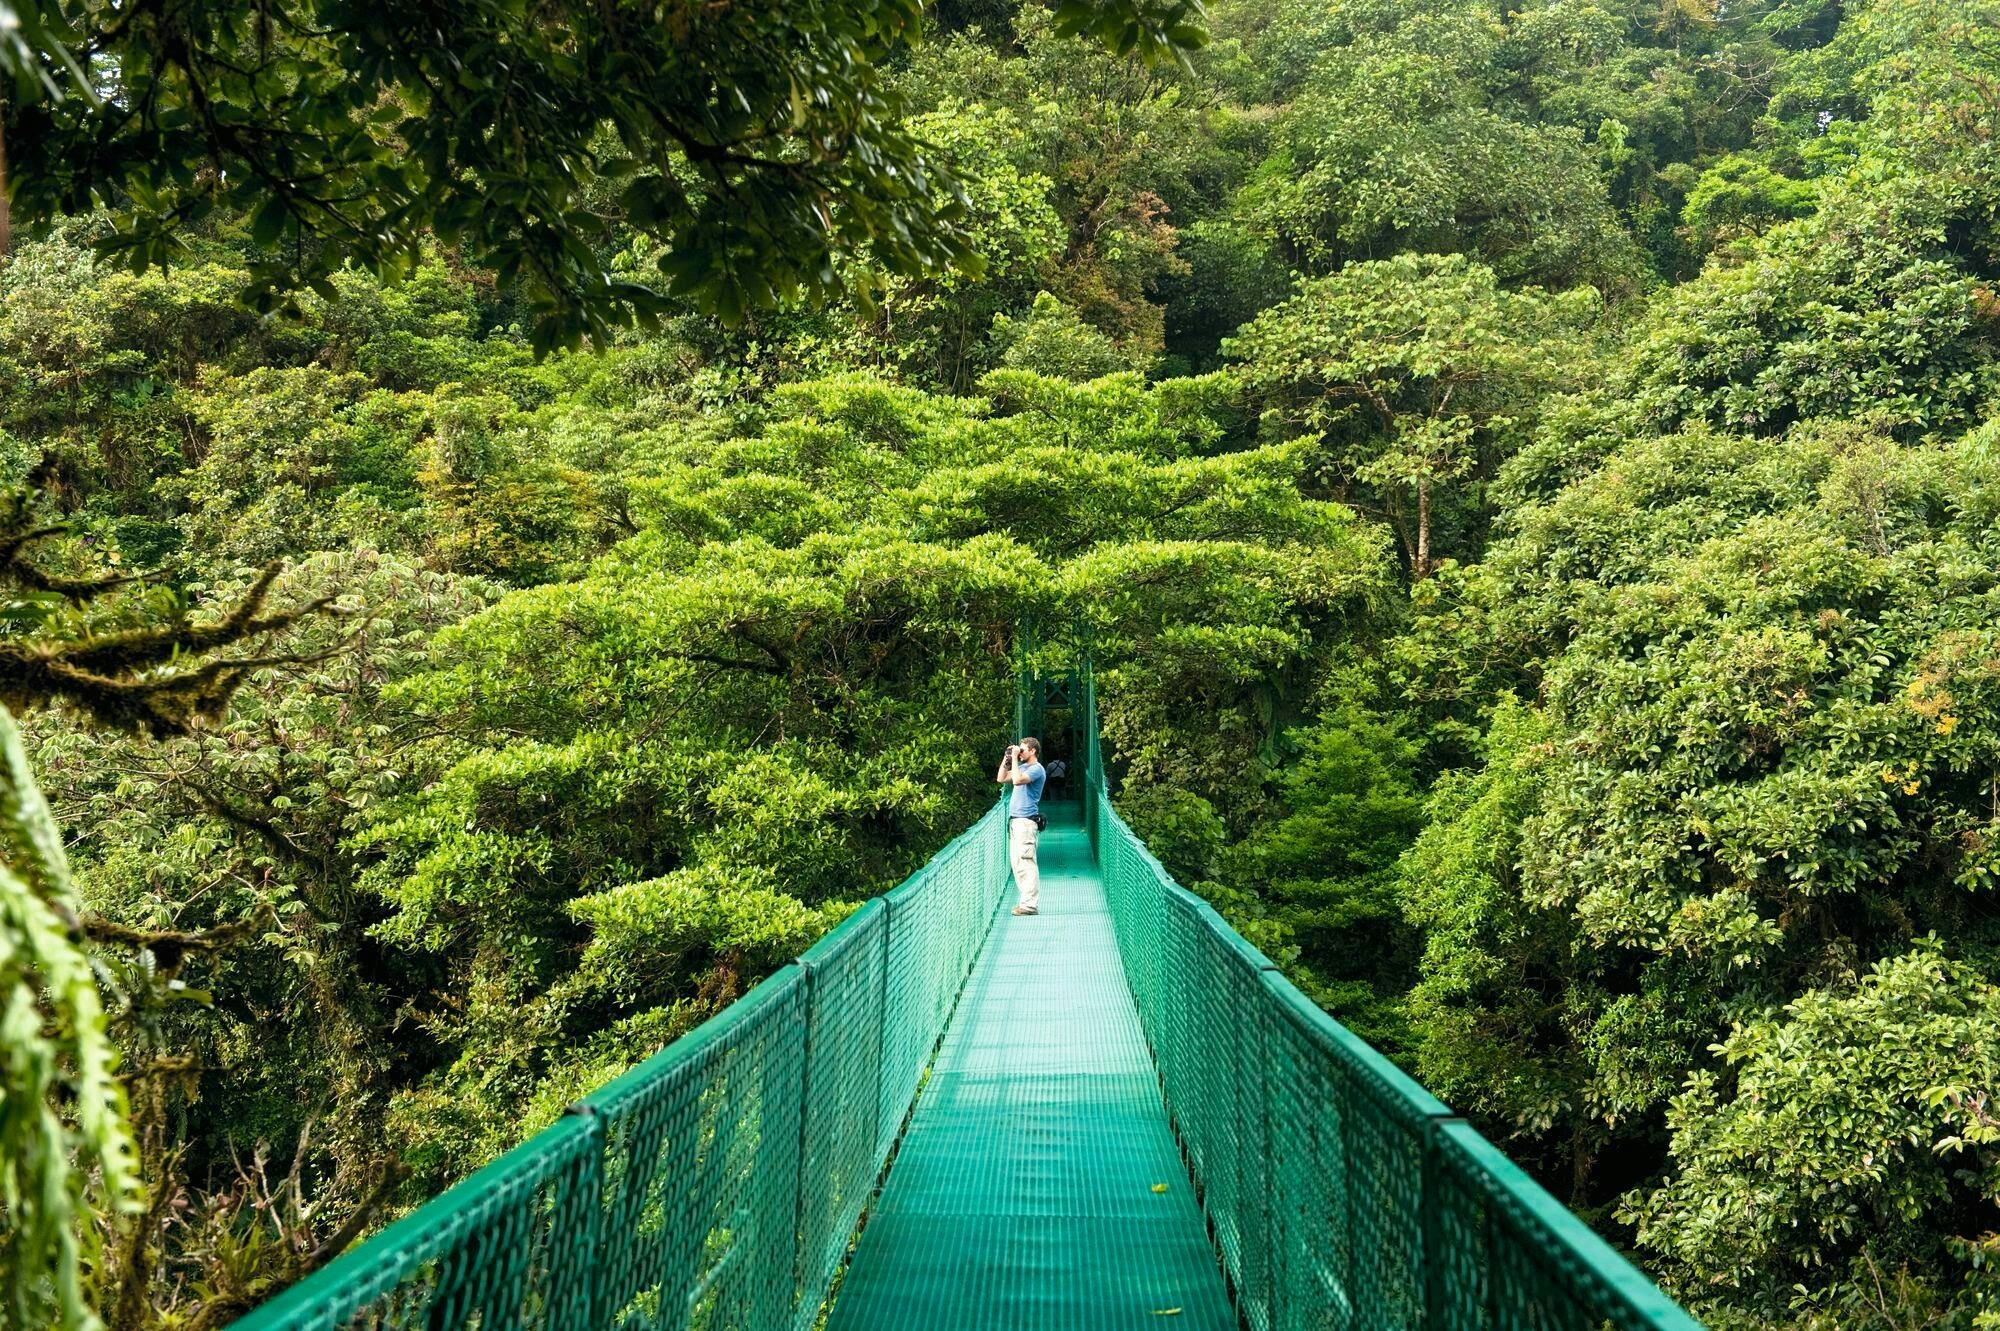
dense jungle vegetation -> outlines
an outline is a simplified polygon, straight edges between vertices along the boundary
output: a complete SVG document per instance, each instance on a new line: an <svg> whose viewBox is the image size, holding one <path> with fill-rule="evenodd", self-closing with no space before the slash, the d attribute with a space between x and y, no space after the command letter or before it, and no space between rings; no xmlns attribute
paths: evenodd
<svg viewBox="0 0 2000 1331"><path fill-rule="evenodd" d="M1121 809L1166 861L1334 1012L1483 1128L1715 1328L2000 1328L2000 3L1990 0L1216 0L1212 6L855 2L758 15L698 5L601 62L554 38L533 54L566 103L538 123L479 75L493 31L466 32L457 83L420 52L347 78L340 50L282 25L332 5L217 6L183 29L168 6L68 6L125 121L51 84L53 38L0 2L11 235L0 210L0 696L21 722L0 727L0 1326L214 1328L550 1121L571 1099L695 1025L948 840L988 802L1020 624L1095 653ZM822 102L750 52L833 49ZM741 96L704 103L697 66Z"/></svg>

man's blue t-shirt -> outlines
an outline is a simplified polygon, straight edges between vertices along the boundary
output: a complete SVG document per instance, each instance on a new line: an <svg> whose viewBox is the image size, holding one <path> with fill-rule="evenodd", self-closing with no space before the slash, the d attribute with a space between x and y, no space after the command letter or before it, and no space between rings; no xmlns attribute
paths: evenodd
<svg viewBox="0 0 2000 1331"><path fill-rule="evenodd" d="M1016 769L1030 778L1026 783L1013 786L1009 808L1009 818L1032 818L1038 814L1040 797L1045 786L1046 776L1045 769L1038 761Z"/></svg>

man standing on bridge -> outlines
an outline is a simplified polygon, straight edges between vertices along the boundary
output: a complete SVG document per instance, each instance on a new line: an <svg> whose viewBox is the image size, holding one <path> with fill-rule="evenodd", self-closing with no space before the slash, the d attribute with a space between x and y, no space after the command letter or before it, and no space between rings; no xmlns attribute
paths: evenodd
<svg viewBox="0 0 2000 1331"><path fill-rule="evenodd" d="M1011 914L1018 916L1037 915L1039 898L1038 835L1043 821L1039 813L1039 801L1045 785L1046 773L1039 760L1040 748L1038 739L1028 737L1008 748L996 774L997 783L1013 785L1009 801L1009 853L1019 899Z"/></svg>

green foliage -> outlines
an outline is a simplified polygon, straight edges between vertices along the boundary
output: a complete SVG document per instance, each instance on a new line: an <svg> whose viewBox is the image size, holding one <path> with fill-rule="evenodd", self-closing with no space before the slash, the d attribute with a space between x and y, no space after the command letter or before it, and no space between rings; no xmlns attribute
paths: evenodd
<svg viewBox="0 0 2000 1331"><path fill-rule="evenodd" d="M1258 316L1224 347L1241 365L1238 375L1288 432L1303 431L1319 445L1318 469L1340 492L1364 503L1372 498L1395 526L1414 580L1425 579L1436 567L1433 534L1454 487L1489 473L1531 431L1541 395L1578 381L1584 333L1597 308L1589 291L1550 296L1535 289L1503 291L1491 270L1458 256L1439 258L1404 256L1375 263L1353 263L1336 275L1307 283L1298 294ZM1479 525L1476 510L1451 516L1455 524Z"/></svg>
<svg viewBox="0 0 2000 1331"><path fill-rule="evenodd" d="M35 494L19 489L0 495L0 591L6 610L0 643L0 813L0 1056L0 1134L8 1149L0 1184L6 1224L0 1236L0 1284L12 1323L84 1329L100 1324L84 1297L84 1279L134 1265L130 1249L108 1258L101 1228L135 1228L163 1211L158 1197L142 1206L140 1166L99 986L103 972L78 944L94 921L80 910L61 833L31 769L10 708L42 709L64 703L96 725L144 734L177 735L222 714L253 670L298 660L282 648L259 654L245 650L314 619L324 600L277 613L264 609L276 567L250 578L221 615L196 619L190 599L130 592L134 578L106 570L75 550L65 524L47 521Z"/></svg>
<svg viewBox="0 0 2000 1331"><path fill-rule="evenodd" d="M615 993L626 1003L643 999L648 982L689 968L688 950L699 947L729 959L730 964L766 971L791 959L840 918L842 911L811 910L773 885L778 879L768 871L748 875L734 867L707 864L681 869L660 879L624 884L575 901L571 912L591 928L592 936L581 962L583 984Z"/></svg>
<svg viewBox="0 0 2000 1331"><path fill-rule="evenodd" d="M400 516L378 499L400 500L414 490L410 430L386 395L367 401L367 380L359 374L336 375L319 368L263 369L229 380L225 387L196 384L186 408L209 442L199 464L159 485L161 496L186 505L185 538L192 547L222 559L255 562L340 546L375 533L394 533Z"/></svg>
<svg viewBox="0 0 2000 1331"><path fill-rule="evenodd" d="M1022 5L1012 18L1013 51L1003 54L967 37L944 43L913 60L907 79L912 97L927 105L948 105L971 97L985 107L1011 109L1027 137L1027 162L1052 185L1049 198L1063 227L1046 276L1038 283L1115 341L1136 364L1146 362L1162 349L1165 319L1154 292L1186 268L1176 249L1182 225L1220 209L1244 163L1217 143L1221 117L1209 108L1202 87L1188 74L1082 48L1060 37L1045 10Z"/></svg>
<svg viewBox="0 0 2000 1331"><path fill-rule="evenodd" d="M119 1260L97 1272L107 1315L121 1297L170 1313L183 1287L226 1316L303 1274L303 1262L327 1239L379 1216L391 1161L381 1131L382 1100L408 1050L395 1019L398 1005L422 991L421 974L370 944L365 931L380 916L354 884L361 865L345 846L348 823L400 788L418 734L382 697L383 686L427 659L430 635L476 610L501 589L427 572L395 558L364 550L312 559L287 573L275 592L289 599L338 594L347 616L301 622L272 645L298 663L256 672L236 694L228 717L196 736L155 743L97 731L57 712L33 718L33 746L50 795L74 827L77 886L113 1001L113 1029L130 1068L144 1175L158 1205L115 1235ZM307 1205L309 1219L269 1205L259 1175L238 1172L277 1143L290 1165L267 1184ZM226 596L244 581L230 574L215 589ZM135 1277L130 1254L149 1254Z"/></svg>
<svg viewBox="0 0 2000 1331"><path fill-rule="evenodd" d="M1672 1134L1663 1197L1718 1197L1708 1175L1681 1186L1676 1161L1706 1138L1684 1080L1724 1075L1709 1048L1728 1024L1806 991L1837 989L1928 931L1986 948L1995 735L1991 454L1976 438L1951 447L1906 448L1867 423L1797 428L1782 440L1750 441L1698 432L1634 440L1546 502L1525 504L1473 592L1483 610L1465 626L1502 644L1540 644L1544 710L1533 727L1498 717L1481 775L1444 783L1409 866L1414 918L1431 932L1412 1011L1425 1039L1420 1070L1536 1138L1585 1200L1627 1171L1658 1130ZM1641 1188L1630 1213L1649 1217L1641 1237L1677 1261L1717 1219L1694 1201L1659 1201ZM1726 1306L1773 1308L1769 1287L1746 1281ZM1935 1244L1910 1274L1921 1286L1951 1268ZM1831 1267L1807 1303L1838 1299L1847 1275ZM1795 1278L1774 1255L1767 1274L1787 1289ZM1721 1269L1686 1267L1691 1292ZM1907 1245L1888 1260L1918 1262Z"/></svg>
<svg viewBox="0 0 2000 1331"><path fill-rule="evenodd" d="M1992 0L1719 7L1694 1L1279 0L1275 3L946 4L922 40L909 3L631 15L461 6L446 41L406 41L410 20L315 6L21 10L0 4L6 142L27 237L0 260L0 478L20 493L0 527L0 662L76 866L74 898L153 1204L135 1215L99 1184L58 1044L93 1035L84 989L37 990L2 1055L57 1111L8 1167L43 1170L61 1203L0 1240L8 1289L129 1330L219 1326L377 1223L475 1168L703 1018L915 866L985 804L1016 651L1029 636L1052 663L1092 652L1119 804L1159 855L1323 1002L1468 1114L1721 1328L1968 1327L1990 1320L1990 1087L2000 715L2000 444L1994 414L1996 62ZM93 106L57 52L95 34ZM537 354L588 332L595 355Z"/></svg>
<svg viewBox="0 0 2000 1331"><path fill-rule="evenodd" d="M1191 369L1212 369L1223 340L1265 308L1289 294L1290 278L1267 244L1249 228L1225 219L1201 219L1179 231L1175 253L1186 264L1186 270L1163 275L1157 284L1167 303L1163 332L1167 351Z"/></svg>
<svg viewBox="0 0 2000 1331"><path fill-rule="evenodd" d="M1599 1048L1590 1095L1613 1117L1658 1105L1703 1053L1702 1014L1825 972L1858 947L1864 957L1915 927L1952 927L1964 899L1929 890L1940 875L1977 889L1988 877L1980 815L1988 743L1982 615L1991 602L1990 467L1964 450L1907 453L1860 426L1797 432L1787 440L1757 445L1699 434L1636 441L1551 502L1516 514L1520 534L1494 551L1500 620L1535 641L1561 643L1541 667L1556 757L1540 769L1537 810L1521 832L1519 892L1526 904L1571 913L1583 939L1603 958L1628 957L1581 1038Z"/></svg>
<svg viewBox="0 0 2000 1331"><path fill-rule="evenodd" d="M1289 760L1274 782L1278 810L1217 863L1216 877L1238 891L1252 891L1269 921L1263 933L1298 962L1296 973L1309 994L1370 1041L1397 1053L1409 1045L1396 1002L1411 980L1414 941L1402 918L1398 861L1422 825L1423 802L1415 782L1415 746L1390 722L1348 702L1325 711L1311 726L1288 734Z"/></svg>
<svg viewBox="0 0 2000 1331"><path fill-rule="evenodd" d="M1984 264L1957 251L1951 237L1967 218L1983 215L1992 199L1911 181L1861 191L1857 183L1830 190L1818 213L1774 230L1767 243L1738 267L1714 268L1669 296L1635 351L1619 389L1659 428L1697 420L1748 433L1774 434L1809 416L1882 412L1908 433L1958 428L1972 422L1993 391L1992 300L1978 275Z"/></svg>
<svg viewBox="0 0 2000 1331"><path fill-rule="evenodd" d="M1724 1072L1697 1072L1669 1108L1676 1173L1670 1185L1628 1203L1641 1240L1657 1248L1685 1282L1730 1287L1739 1304L1773 1318L1796 1317L1808 1325L1907 1326L1890 1307L1813 1290L1826 1273L1879 1286L1883 1273L1964 1272L1962 1291L1903 1289L1897 1298L1908 1305L1935 1302L1934 1325L1957 1325L1996 1296L1988 1261L1991 1237L1974 1217L1993 1205L2000 1182L1989 1160L2000 1130L1990 1110L1987 1089L2000 1072L2000 991L1984 967L1948 958L1937 938L1928 938L1908 952L1876 963L1855 985L1809 991L1779 1011L1735 1024L1718 1049Z"/></svg>
<svg viewBox="0 0 2000 1331"><path fill-rule="evenodd" d="M393 692L443 740L419 758L422 781L364 818L353 845L372 859L363 882L387 910L371 934L385 946L427 957L447 999L425 1018L432 1037L455 1057L399 1103L398 1118L453 1097L487 1107L459 1139L432 1121L421 1161L452 1171L498 1140L591 1034L659 1007L730 997L872 893L893 885L991 796L982 755L999 739L1013 625L1083 605L1102 662L1154 687L1229 696L1251 672L1283 667L1312 652L1317 623L1377 585L1381 561L1337 507L1300 496L1297 452L1277 447L1189 458L1162 421L1167 403L1200 402L1185 384L1150 389L1116 378L1078 387L1016 371L1009 385L1039 407L1000 415L990 401L939 399L859 376L791 386L771 398L761 428L669 462L645 488L643 530L581 579L520 591L438 638L436 666ZM1141 404L1120 452L1082 422L1128 399ZM1153 694L1126 700L1126 726L1141 726Z"/></svg>
<svg viewBox="0 0 2000 1331"><path fill-rule="evenodd" d="M89 1327L96 1323L82 1296L89 1207L130 1208L139 1198L140 1183L114 1047L106 1036L103 1008L88 959L71 935L78 913L60 833L37 786L12 716L0 708L0 846L0 995L0 1187L7 1225L0 1232L0 1290L11 1325Z"/></svg>
<svg viewBox="0 0 2000 1331"><path fill-rule="evenodd" d="M1682 205L1682 220L1704 252L1745 235L1760 235L1775 223L1811 212L1817 197L1812 184L1782 176L1760 162L1739 154L1722 158L1702 173Z"/></svg>
<svg viewBox="0 0 2000 1331"><path fill-rule="evenodd" d="M1086 323L1049 293L1039 292L1028 315L1014 320L1003 314L994 319L991 338L1000 367L1030 371L1039 375L1084 382L1130 367L1110 338Z"/></svg>
<svg viewBox="0 0 2000 1331"><path fill-rule="evenodd" d="M1206 44L1209 35L1201 25L1203 7L1199 0L1160 0L1102 5L1083 0L1060 0L1056 7L1057 31L1066 34L1084 33L1097 38L1117 56L1135 55L1154 60Z"/></svg>
<svg viewBox="0 0 2000 1331"><path fill-rule="evenodd" d="M833 342L842 352L819 363L844 366L858 362L893 368L914 381L962 391L986 363L982 337L1001 311L1023 304L1052 269L1062 245L1063 222L1050 198L1053 183L1032 165L1034 158L1029 133L1008 109L961 104L947 97L936 110L912 118L912 125L965 174L969 216L965 227L968 244L982 266L976 281L957 274L892 279L886 285L871 319L850 323L845 336ZM827 316L838 324L845 312L835 310Z"/></svg>
<svg viewBox="0 0 2000 1331"><path fill-rule="evenodd" d="M1191 791L1165 784L1139 786L1123 792L1118 801L1119 812L1136 831L1144 827L1142 838L1149 849L1178 881L1185 883L1199 882L1207 876L1216 857L1228 844L1229 830L1209 801Z"/></svg>
<svg viewBox="0 0 2000 1331"><path fill-rule="evenodd" d="M1518 876L1523 824L1541 807L1541 783L1553 754L1544 717L1511 697L1502 697L1480 744L1480 767L1446 774L1432 788L1425 813L1427 824L1400 865L1405 913L1424 933L1421 975L1409 993L1409 1015L1420 1041L1416 1066L1425 1085L1449 1103L1469 1105L1518 1133L1541 1134L1561 1122L1577 1121L1587 1066L1571 1032L1568 997L1582 987L1573 926L1562 913L1540 908L1524 898Z"/></svg>
<svg viewBox="0 0 2000 1331"><path fill-rule="evenodd" d="M906 276L955 264L978 270L959 225L967 214L957 180L926 152L876 73L920 31L922 7L910 0L859 0L828 6L683 11L631 23L588 5L538 11L474 0L425 16L317 3L212 5L193 17L76 0L47 22L19 28L9 5L4 69L26 102L9 104L16 208L36 221L112 199L118 225L99 244L137 271L181 256L189 224L240 216L259 251L246 291L262 308L295 289L332 293L331 278L352 260L391 282L409 274L432 234L526 295L540 348L665 314L669 292L735 321L748 308L802 292L819 298L864 290L834 258L865 252L885 270ZM1061 26L1153 60L1204 41L1197 3L1075 2L1062 7ZM657 239L665 292L630 279L615 261L623 225ZM72 52L85 52L98 68L82 78Z"/></svg>
<svg viewBox="0 0 2000 1331"><path fill-rule="evenodd" d="M1480 5L1341 5L1314 20L1324 42L1274 129L1272 149L1247 200L1253 214L1301 261L1319 271L1404 250L1473 253L1506 278L1562 287L1585 282L1622 291L1634 278L1634 253L1579 131L1510 115L1492 94L1534 59L1535 15L1511 27Z"/></svg>
<svg viewBox="0 0 2000 1331"><path fill-rule="evenodd" d="M1888 2L1850 14L1833 43L1802 58L1773 112L1831 111L1753 157L1724 157L1690 178L1685 220L1719 247L1706 273L1660 297L1602 388L1546 405L1534 434L1496 476L1500 536L1477 567L1448 570L1418 592L1412 625L1387 656L1440 761L1469 764L1435 784L1426 828L1403 864L1407 911L1426 944L1407 1010L1418 1037L1416 1069L1433 1088L1516 1134L1516 1147L1576 1204L1616 1214L1671 1286L1717 1327L1975 1327L1991 1305L1986 1124L1978 1093L1995 940L1991 925L1995 622L1990 281L1994 263L1980 45L1957 19Z"/></svg>

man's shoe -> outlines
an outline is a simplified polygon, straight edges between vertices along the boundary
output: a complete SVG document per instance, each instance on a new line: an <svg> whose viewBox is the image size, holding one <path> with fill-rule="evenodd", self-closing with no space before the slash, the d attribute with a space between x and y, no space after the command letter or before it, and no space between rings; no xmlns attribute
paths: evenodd
<svg viewBox="0 0 2000 1331"><path fill-rule="evenodd" d="M1033 907L1021 906L1016 906L1011 913L1015 916L1032 916L1038 914L1038 909Z"/></svg>

